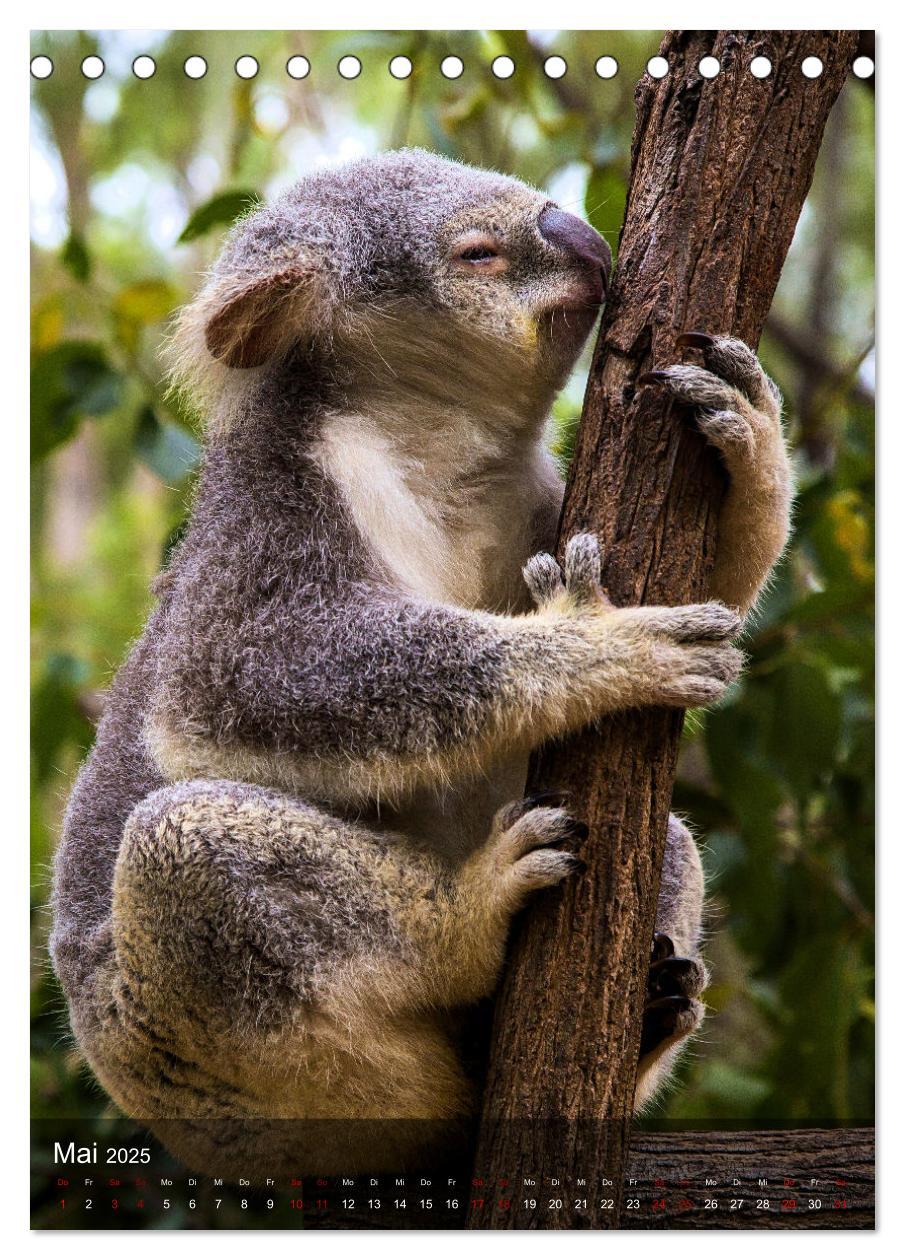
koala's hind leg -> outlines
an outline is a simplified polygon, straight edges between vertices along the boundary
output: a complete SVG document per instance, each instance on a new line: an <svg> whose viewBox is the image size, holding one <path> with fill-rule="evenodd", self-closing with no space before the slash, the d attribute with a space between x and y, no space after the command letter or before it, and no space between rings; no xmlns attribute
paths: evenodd
<svg viewBox="0 0 905 1260"><path fill-rule="evenodd" d="M688 1037L699 1028L704 1016L704 1004L699 1000L708 980L708 972L698 953L704 897L703 871L697 847L688 830L674 815L670 814L648 981L647 999L644 1014L635 1101L636 1110L643 1107L665 1083Z"/></svg>
<svg viewBox="0 0 905 1260"><path fill-rule="evenodd" d="M222 1131L214 1129L208 1149L200 1137L206 1122L239 1122L228 1144L238 1161L246 1138L260 1163L261 1121L303 1120L345 1122L323 1130L311 1166L295 1151L295 1169L328 1170L327 1139L348 1134L337 1169L376 1166L375 1149L349 1152L347 1142L363 1131L347 1121L446 1119L466 1113L469 1091L450 1037L436 1011L402 1010L383 978L417 966L418 945L405 928L410 905L439 905L438 873L405 846L404 838L372 832L273 791L226 781L187 781L156 791L135 809L127 822L115 871L109 957L94 976L92 992L80 999L76 1031L97 1077L126 1113L139 1119L184 1121L178 1153L199 1168L222 1156ZM396 1152L390 1151L384 1130L374 1139L389 1158L406 1159L399 1126ZM298 1126L270 1127L269 1135L303 1132Z"/></svg>
<svg viewBox="0 0 905 1260"><path fill-rule="evenodd" d="M536 890L554 886L584 869L584 863L562 846L587 837L587 827L564 810L562 793L548 792L511 802L496 812L488 839L459 867L441 895L441 913L431 919L424 915L422 926L421 972L415 979L419 1000L454 1005L474 1002L493 993L503 963L510 920Z"/></svg>
<svg viewBox="0 0 905 1260"><path fill-rule="evenodd" d="M101 1083L128 1114L145 1119L242 1121L250 1135L260 1119L341 1120L332 1133L349 1130L349 1121L449 1121L469 1114L473 1101L447 1025L447 1008L491 992L501 964L509 918L533 889L556 883L577 867L575 858L551 846L569 838L577 826L561 809L530 800L500 813L488 843L455 871L398 834L377 832L332 816L274 791L228 781L198 781L177 783L153 793L134 810L126 826L115 875L109 960L96 977L90 1008L76 1030ZM334 1160L337 1169L375 1167L375 1151L345 1151ZM382 1158L406 1159L404 1131L396 1125L394 1154L381 1133ZM322 1172L330 1162L322 1144L316 1154ZM191 1161L199 1167L210 1161L195 1148Z"/></svg>

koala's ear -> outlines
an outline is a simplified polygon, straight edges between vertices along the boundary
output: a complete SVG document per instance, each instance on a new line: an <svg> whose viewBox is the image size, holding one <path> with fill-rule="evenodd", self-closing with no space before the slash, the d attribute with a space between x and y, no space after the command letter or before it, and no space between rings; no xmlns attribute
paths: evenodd
<svg viewBox="0 0 905 1260"><path fill-rule="evenodd" d="M246 369L258 367L305 332L305 324L315 303L317 282L312 271L299 266L291 266L275 274L256 279L227 295L215 296L213 312L205 324L205 342L210 353L228 367Z"/></svg>

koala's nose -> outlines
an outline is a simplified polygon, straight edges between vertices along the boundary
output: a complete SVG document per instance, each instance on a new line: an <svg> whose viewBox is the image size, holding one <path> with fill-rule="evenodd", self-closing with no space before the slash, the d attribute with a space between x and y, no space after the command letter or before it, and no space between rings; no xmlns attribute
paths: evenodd
<svg viewBox="0 0 905 1260"><path fill-rule="evenodd" d="M609 277L612 261L611 251L605 240L585 221L554 206L544 209L538 218L538 227L541 234L548 243L595 267L600 268L606 281Z"/></svg>

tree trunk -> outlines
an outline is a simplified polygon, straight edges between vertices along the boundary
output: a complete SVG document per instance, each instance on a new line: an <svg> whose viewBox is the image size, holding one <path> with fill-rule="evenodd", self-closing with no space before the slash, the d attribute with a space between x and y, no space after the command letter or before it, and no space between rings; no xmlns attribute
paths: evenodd
<svg viewBox="0 0 905 1260"><path fill-rule="evenodd" d="M677 32L667 33L660 50L671 68L660 82L645 77L639 87L628 198L615 275L592 366L560 527L559 549L575 531L595 530L602 544L604 585L615 604L690 602L705 596L724 477L710 449L657 390L635 388L639 373L677 360L676 337L683 331L731 332L756 347L811 178L828 113L843 84L857 43L855 32ZM555 786L570 790L575 813L590 825L586 875L538 898L515 927L509 962L496 1008L474 1175L607 1175L620 1187L629 1132L645 983L682 713L654 709L618 715L535 756L528 789ZM514 1220L491 1202L469 1222L472 1228L507 1228ZM591 1212L575 1219L575 1227L615 1227L619 1213ZM757 54L769 57L774 70L768 79L755 79L748 67ZM696 69L705 54L719 58L721 73L707 82ZM822 59L824 74L812 81L800 72L804 56ZM518 1227L545 1227L541 1212Z"/></svg>

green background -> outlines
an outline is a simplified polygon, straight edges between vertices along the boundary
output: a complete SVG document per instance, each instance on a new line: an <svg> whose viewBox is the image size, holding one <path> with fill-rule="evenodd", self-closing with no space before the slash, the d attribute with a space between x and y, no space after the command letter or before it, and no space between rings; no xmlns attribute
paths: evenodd
<svg viewBox="0 0 905 1260"><path fill-rule="evenodd" d="M144 32L37 34L32 49L54 58L52 78L34 83L32 296L33 758L33 1089L36 1116L99 1115L109 1104L78 1060L46 953L49 867L68 787L93 735L110 677L149 610L148 584L182 526L199 448L197 423L167 393L158 352L172 311L192 293L234 214L320 164L409 143L521 176L588 217L616 248L625 203L635 84L659 42L659 32L414 33ZM675 802L695 823L709 877L710 1020L682 1070L685 1085L657 1106L656 1118L752 1122L865 1119L873 1114L873 388L874 104L871 85L850 78L831 118L815 180L784 272L760 353L782 390L800 485L794 542L745 642L751 668L718 709L687 719ZM584 381L579 371L556 405L560 453L567 460ZM392 79L386 65L397 53L411 56L416 72L405 82ZM139 82L129 67L141 52L155 56L157 75ZM79 73L82 56L102 55L107 72L93 83ZM283 67L296 52L310 58L311 76L294 82ZM459 81L443 79L438 62L452 52L466 62ZM515 76L495 80L489 62L503 52L515 58ZM335 66L346 53L361 58L361 77L343 81ZM569 62L565 79L547 79L542 61L557 52ZM210 63L203 80L187 80L181 66L194 53ZM247 53L262 67L254 80L239 80L232 64ZM605 82L593 70L603 53L617 57L619 74Z"/></svg>

